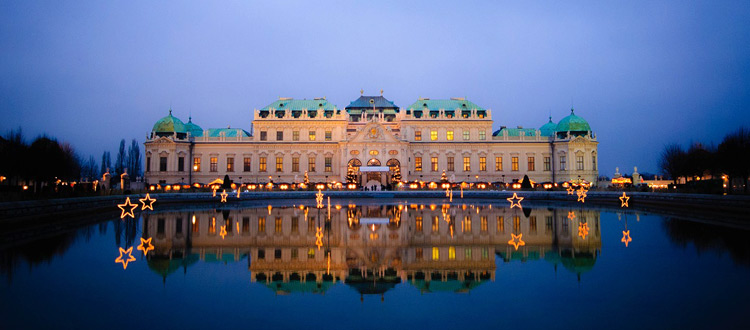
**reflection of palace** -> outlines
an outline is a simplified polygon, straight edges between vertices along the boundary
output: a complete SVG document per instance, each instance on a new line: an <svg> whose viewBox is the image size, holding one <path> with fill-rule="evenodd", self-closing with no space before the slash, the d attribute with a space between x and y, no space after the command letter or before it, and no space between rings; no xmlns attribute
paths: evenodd
<svg viewBox="0 0 750 330"><path fill-rule="evenodd" d="M197 260L235 262L247 257L252 281L262 282L280 293L299 291L322 292L335 282L344 281L362 293L380 293L405 280L425 291L466 291L486 280L495 280L495 254L506 262L534 260L545 260L579 274L593 267L601 247L599 211L575 211L575 218L568 220L568 210L528 209L524 210L467 205L413 205L345 206L332 209L329 223L326 209L284 207L215 211L153 213L144 217L143 237L152 237L156 248L148 258L149 266L164 276ZM316 246L316 228L323 228L322 248ZM513 235L521 237L525 245L513 246ZM580 227L588 227L588 232L581 236Z"/></svg>
<svg viewBox="0 0 750 330"><path fill-rule="evenodd" d="M597 140L588 123L573 113L555 123L551 120L539 128L508 128L504 126L493 133L492 112L464 98L436 100L420 98L407 108L400 108L382 96L366 96L362 95L343 110L330 103L324 98L308 100L282 98L255 112L250 132L237 128L203 129L189 120L186 124L171 114L157 121L145 142L146 178L150 183L209 183L228 174L232 180L247 183L267 182L269 176L276 182L301 182L306 172L312 182L345 181L349 167L354 167L360 184L388 184L397 170L403 181L438 181L444 170L452 182L469 181L487 182L520 180L526 174L536 182L558 182L581 179L596 183L597 174Z"/></svg>

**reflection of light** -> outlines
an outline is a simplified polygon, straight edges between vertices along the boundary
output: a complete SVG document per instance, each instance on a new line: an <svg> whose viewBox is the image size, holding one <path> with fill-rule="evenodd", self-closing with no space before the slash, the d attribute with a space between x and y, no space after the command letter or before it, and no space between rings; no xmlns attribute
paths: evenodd
<svg viewBox="0 0 750 330"><path fill-rule="evenodd" d="M578 234L583 239L585 240L587 235L588 235L589 229L588 224L586 223L579 223Z"/></svg>
<svg viewBox="0 0 750 330"><path fill-rule="evenodd" d="M323 194L321 189L319 189L317 194L316 195L316 207L319 208L323 208Z"/></svg>
<svg viewBox="0 0 750 330"><path fill-rule="evenodd" d="M273 208L272 205L269 204L267 207L268 213L268 215L272 215L271 214Z"/></svg>
<svg viewBox="0 0 750 330"><path fill-rule="evenodd" d="M623 231L623 236L621 240L621 242L625 243L626 247L628 247L628 243L632 241L632 239L630 236L630 232L628 229L627 231Z"/></svg>
<svg viewBox="0 0 750 330"><path fill-rule="evenodd" d="M575 219L576 216L575 215L574 211L569 211L568 214L567 218L571 220L574 219Z"/></svg>
<svg viewBox="0 0 750 330"><path fill-rule="evenodd" d="M525 243L522 239L522 233L520 233L517 235L511 233L512 240L508 241L508 244L514 246L515 250L519 250L518 249L519 246L523 246L526 244ZM518 241L515 240L517 239Z"/></svg>
<svg viewBox="0 0 750 330"><path fill-rule="evenodd" d="M579 201L583 203L585 202L585 199L587 195L588 190L583 186L581 186L579 190L577 192L578 200L576 201Z"/></svg>
<svg viewBox="0 0 750 330"><path fill-rule="evenodd" d="M139 250L143 251L144 256L146 256L149 251L154 250L154 246L151 244L152 240L152 238L150 237L147 239L140 238L141 242L141 244L136 248Z"/></svg>
<svg viewBox="0 0 750 330"><path fill-rule="evenodd" d="M216 197L216 193L217 189L215 186L212 188L213 193L213 197Z"/></svg>
<svg viewBox="0 0 750 330"><path fill-rule="evenodd" d="M621 207L629 207L628 205L628 201L630 197L626 196L626 194L624 191L623 194L621 197L618 198L621 200Z"/></svg>
<svg viewBox="0 0 750 330"><path fill-rule="evenodd" d="M145 198L139 199L139 200L142 204L142 210L148 209L153 210L153 203L157 200L155 199L150 198L150 195L147 193ZM148 205L147 203L148 201Z"/></svg>
<svg viewBox="0 0 750 330"><path fill-rule="evenodd" d="M516 193L514 193L512 197L508 198L506 198L511 204L510 208L512 209L514 207L522 208L521 203L521 201L525 198L523 197L518 197ZM513 202L516 200L517 200L517 202Z"/></svg>
<svg viewBox="0 0 750 330"><path fill-rule="evenodd" d="M118 247L119 251L119 256L115 259L115 263L122 263L123 267L123 269L126 269L129 262L137 260L131 255L133 247L132 246L126 250L121 247ZM124 254L126 254L128 258L123 259Z"/></svg>
<svg viewBox="0 0 750 330"><path fill-rule="evenodd" d="M221 202L226 204L228 195L225 190L222 190L224 191L220 194L221 198Z"/></svg>
<svg viewBox="0 0 750 330"><path fill-rule="evenodd" d="M220 235L223 240L227 234L226 227L226 223L225 225L220 227L220 232L219 236Z"/></svg>
<svg viewBox="0 0 750 330"><path fill-rule="evenodd" d="M568 195L573 195L575 192L575 190L572 185L568 185L567 192ZM566 183L563 184L566 185L567 185L567 181Z"/></svg>
<svg viewBox="0 0 750 330"><path fill-rule="evenodd" d="M134 214L133 212L136 207L137 209L137 204L132 204L128 196L125 203L123 204L118 204L118 206L122 211L121 215L121 219L126 217L127 216L131 216L129 217L134 218ZM127 211L126 212L126 208L131 208Z"/></svg>
<svg viewBox="0 0 750 330"><path fill-rule="evenodd" d="M316 227L316 232L315 237L316 235L316 240L315 244L317 247L319 251L322 246L323 246L322 240L323 236L323 232L322 227Z"/></svg>
<svg viewBox="0 0 750 330"><path fill-rule="evenodd" d="M194 225L196 222L196 217L194 214L192 217L192 224Z"/></svg>

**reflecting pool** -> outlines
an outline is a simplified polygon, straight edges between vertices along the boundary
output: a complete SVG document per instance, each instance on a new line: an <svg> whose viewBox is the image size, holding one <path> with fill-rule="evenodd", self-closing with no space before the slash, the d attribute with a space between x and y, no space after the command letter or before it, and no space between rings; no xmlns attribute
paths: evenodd
<svg viewBox="0 0 750 330"><path fill-rule="evenodd" d="M524 202L523 208L508 208L508 203L462 200L444 204L442 200L332 200L329 207L316 208L315 201L261 204L159 206L122 221L118 213L91 220L90 224L53 235L30 233L22 244L5 244L0 253L3 282L0 303L3 328L155 328L264 327L281 328L318 327L338 329L367 328L540 328L689 328L741 327L747 324L745 312L750 309L750 232L629 210L585 208L580 204L558 205L535 205Z"/></svg>

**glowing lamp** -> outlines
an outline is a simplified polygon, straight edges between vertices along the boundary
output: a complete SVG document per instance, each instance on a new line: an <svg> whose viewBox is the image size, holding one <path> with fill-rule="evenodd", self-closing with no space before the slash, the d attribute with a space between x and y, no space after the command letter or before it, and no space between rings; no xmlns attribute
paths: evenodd
<svg viewBox="0 0 750 330"><path fill-rule="evenodd" d="M289 189L289 185L287 184L281 184L280 187L281 190L287 190Z"/></svg>
<svg viewBox="0 0 750 330"><path fill-rule="evenodd" d="M151 191L155 191L155 186L150 186L149 189Z"/></svg>
<svg viewBox="0 0 750 330"><path fill-rule="evenodd" d="M164 187L165 191L167 191L171 190L171 187L173 186L168 185Z"/></svg>
<svg viewBox="0 0 750 330"><path fill-rule="evenodd" d="M436 189L437 187L437 183L433 182L430 182L428 185L429 188L432 189Z"/></svg>
<svg viewBox="0 0 750 330"><path fill-rule="evenodd" d="M347 185L347 188L351 190L352 190L356 189L357 186L355 185L357 184L351 183Z"/></svg>
<svg viewBox="0 0 750 330"><path fill-rule="evenodd" d="M326 185L324 184L316 184L315 187L317 190L322 190L326 188Z"/></svg>
<svg viewBox="0 0 750 330"><path fill-rule="evenodd" d="M416 183L412 183L408 186L412 189L416 189L420 186Z"/></svg>
<svg viewBox="0 0 750 330"><path fill-rule="evenodd" d="M512 186L513 189L519 189L521 188L521 184L519 183L513 183Z"/></svg>
<svg viewBox="0 0 750 330"><path fill-rule="evenodd" d="M446 189L450 188L450 184L448 183L442 183L441 186L442 189Z"/></svg>
<svg viewBox="0 0 750 330"><path fill-rule="evenodd" d="M249 190L255 190L257 187L257 185L255 184L249 184L248 187Z"/></svg>

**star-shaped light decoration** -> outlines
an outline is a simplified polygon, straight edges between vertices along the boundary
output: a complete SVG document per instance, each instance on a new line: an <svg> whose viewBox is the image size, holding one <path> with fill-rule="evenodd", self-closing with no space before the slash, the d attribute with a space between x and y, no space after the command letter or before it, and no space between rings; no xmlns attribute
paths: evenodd
<svg viewBox="0 0 750 330"><path fill-rule="evenodd" d="M317 247L319 251L322 246L323 246L322 240L323 236L323 231L322 227L316 227L316 235L315 233L316 240L315 244Z"/></svg>
<svg viewBox="0 0 750 330"><path fill-rule="evenodd" d="M508 244L514 246L515 250L519 250L518 249L519 246L523 246L526 244L525 243L522 239L522 233L520 233L517 235L511 233L512 239L508 241Z"/></svg>
<svg viewBox="0 0 750 330"><path fill-rule="evenodd" d="M568 214L567 218L570 220L576 219L574 218L576 217L574 211L569 211Z"/></svg>
<svg viewBox="0 0 750 330"><path fill-rule="evenodd" d="M224 191L220 194L221 197L221 201L222 203L226 203L227 201L228 193L227 195L226 190L222 190Z"/></svg>
<svg viewBox="0 0 750 330"><path fill-rule="evenodd" d="M587 197L587 191L582 185L579 190L577 192L578 200L576 201L579 201L583 203L585 202L585 198Z"/></svg>
<svg viewBox="0 0 750 330"><path fill-rule="evenodd" d="M125 203L123 204L118 204L118 206L122 211L121 215L121 219L125 218L127 216L131 216L129 217L134 218L134 210L139 206L136 204L131 203L131 202L128 196ZM128 208L130 209L126 211L127 207Z"/></svg>
<svg viewBox="0 0 750 330"><path fill-rule="evenodd" d="M628 247L629 242L633 241L632 240L632 238L630 236L630 230L626 230L628 231L622 231L623 235L621 242L625 243L625 246Z"/></svg>
<svg viewBox="0 0 750 330"><path fill-rule="evenodd" d="M153 210L153 203L157 200L154 198L150 198L150 195L147 193L145 198L140 199L138 200L142 203L142 207L141 210L143 210L148 209Z"/></svg>
<svg viewBox="0 0 750 330"><path fill-rule="evenodd" d="M509 198L505 198L511 203L510 209L511 207L511 209L517 206L518 208L522 208L521 203L521 201L525 198L523 197L518 197L516 193L513 193L513 196ZM513 202L516 201L517 199L517 202Z"/></svg>
<svg viewBox="0 0 750 330"><path fill-rule="evenodd" d="M569 195L573 195L575 192L575 190L572 185L569 185L567 189L567 194Z"/></svg>
<svg viewBox="0 0 750 330"><path fill-rule="evenodd" d="M578 234L578 235L582 237L582 239L585 239L589 232L589 228L587 223L579 223Z"/></svg>
<svg viewBox="0 0 750 330"><path fill-rule="evenodd" d="M129 262L137 260L132 255L132 251L133 247L132 246L126 250L121 247L117 248L119 249L119 256L115 259L115 263L122 263L123 267L123 269L126 269ZM124 260L123 257L125 255L127 256Z"/></svg>
<svg viewBox="0 0 750 330"><path fill-rule="evenodd" d="M317 208L323 208L323 199L324 193L323 195L322 190L319 189L317 194L316 195L316 200Z"/></svg>
<svg viewBox="0 0 750 330"><path fill-rule="evenodd" d="M220 234L219 234L223 240L227 234L226 227L226 223L223 227L222 225L220 229Z"/></svg>
<svg viewBox="0 0 750 330"><path fill-rule="evenodd" d="M628 202L628 201L630 197L626 196L625 192L622 193L624 194L620 197L619 198L621 201L621 207L629 207Z"/></svg>
<svg viewBox="0 0 750 330"><path fill-rule="evenodd" d="M137 250L142 250L145 257L149 251L154 250L154 247L151 242L152 242L152 237L147 238L149 239L140 238L141 242L141 243L137 248Z"/></svg>

